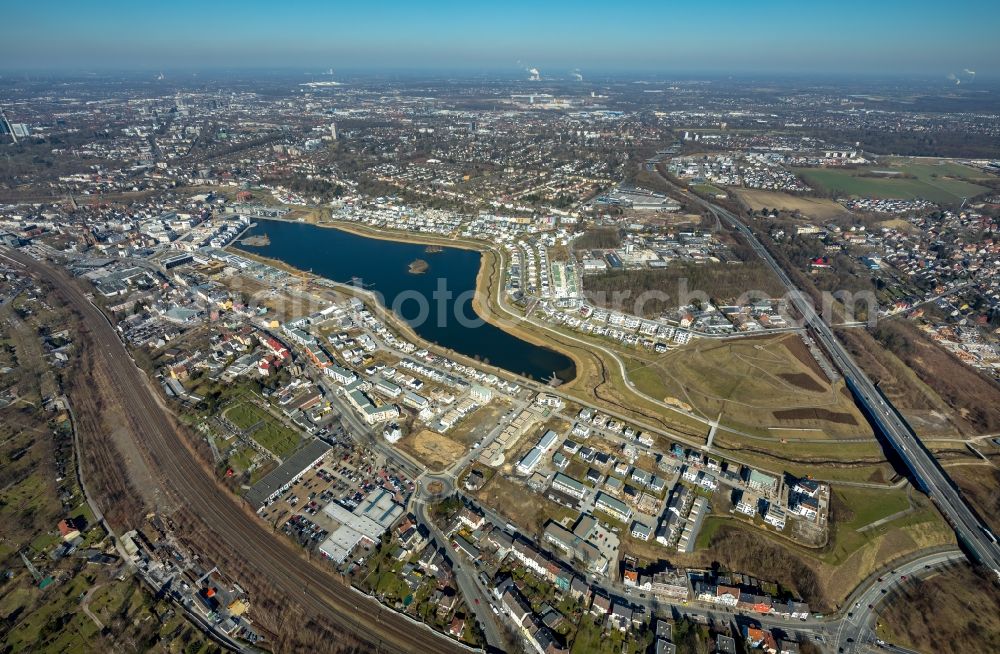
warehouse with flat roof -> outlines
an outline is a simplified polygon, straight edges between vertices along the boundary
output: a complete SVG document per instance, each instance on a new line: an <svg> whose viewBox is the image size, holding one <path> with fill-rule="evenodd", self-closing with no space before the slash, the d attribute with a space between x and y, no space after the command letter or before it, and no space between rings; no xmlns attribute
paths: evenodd
<svg viewBox="0 0 1000 654"><path fill-rule="evenodd" d="M245 500L257 511L266 506L285 491L306 472L318 463L331 448L328 444L318 439L313 439L291 455L279 466L251 487L244 496Z"/></svg>
<svg viewBox="0 0 1000 654"><path fill-rule="evenodd" d="M391 493L379 487L366 496L353 511L333 501L324 508L323 513L339 525L319 546L319 552L339 564L348 558L353 550L360 544L375 545L381 537L402 515L404 511L403 507L395 502Z"/></svg>

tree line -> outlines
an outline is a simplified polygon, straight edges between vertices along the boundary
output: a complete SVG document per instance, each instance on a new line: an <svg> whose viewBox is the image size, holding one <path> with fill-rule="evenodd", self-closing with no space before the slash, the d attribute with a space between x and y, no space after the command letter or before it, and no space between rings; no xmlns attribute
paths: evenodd
<svg viewBox="0 0 1000 654"><path fill-rule="evenodd" d="M783 294L783 288L773 274L763 263L752 262L743 264L709 263L703 264L683 263L673 264L664 269L621 269L584 277L584 290L591 301L601 306L631 310L633 302L645 294L654 291L649 295L654 295L637 307L644 317L654 317L677 307L679 302L683 302L685 293L703 293L715 303L722 304L733 301L748 291L757 291L759 295L774 297ZM616 297L623 299L628 306L614 307Z"/></svg>

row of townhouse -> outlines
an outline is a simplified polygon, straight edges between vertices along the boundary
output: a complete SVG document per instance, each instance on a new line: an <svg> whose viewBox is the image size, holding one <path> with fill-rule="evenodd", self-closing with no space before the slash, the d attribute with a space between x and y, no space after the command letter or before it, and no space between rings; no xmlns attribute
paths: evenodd
<svg viewBox="0 0 1000 654"><path fill-rule="evenodd" d="M568 592L575 574L563 564L548 557L528 542L517 538L513 543L510 554L527 568L542 578L552 583L561 591Z"/></svg>
<svg viewBox="0 0 1000 654"><path fill-rule="evenodd" d="M610 515L614 518L622 522L628 522L632 517L632 509L623 502L603 492L598 492L595 502L595 507L600 510Z"/></svg>
<svg viewBox="0 0 1000 654"><path fill-rule="evenodd" d="M684 569L671 569L648 575L641 574L632 568L628 568L623 571L623 582L626 587L635 587L649 592L660 598L676 601L683 601L690 598L690 588L687 573Z"/></svg>
<svg viewBox="0 0 1000 654"><path fill-rule="evenodd" d="M754 589L744 590L737 586L730 586L702 581L695 581L693 588L694 595L697 600L729 607L742 611L778 615L792 618L805 619L810 613L808 604L791 600L776 600L769 595L759 592L754 592Z"/></svg>
<svg viewBox="0 0 1000 654"><path fill-rule="evenodd" d="M702 518L708 510L708 503L706 498L696 496L692 490L678 482L673 489L667 503L666 508L656 530L656 542L669 547L675 547L680 551L688 551L693 543L692 539L696 536L695 530L699 527Z"/></svg>
<svg viewBox="0 0 1000 654"><path fill-rule="evenodd" d="M628 440L637 442L647 447L652 447L655 441L651 435L647 434L628 424L605 415L586 406L577 415L578 422L574 424L572 434L584 441L589 435L591 430L588 424L599 430L604 430L616 434L623 434Z"/></svg>
<svg viewBox="0 0 1000 654"><path fill-rule="evenodd" d="M552 489L566 494L581 500L586 495L587 487L581 482L574 478L560 472L555 474L551 486Z"/></svg>

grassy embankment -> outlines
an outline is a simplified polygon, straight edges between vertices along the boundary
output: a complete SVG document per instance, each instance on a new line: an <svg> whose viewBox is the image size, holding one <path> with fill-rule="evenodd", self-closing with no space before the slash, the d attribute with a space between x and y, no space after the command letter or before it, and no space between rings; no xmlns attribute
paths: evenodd
<svg viewBox="0 0 1000 654"><path fill-rule="evenodd" d="M820 610L828 610L839 605L858 584L885 564L929 547L954 545L954 534L928 500L906 488L892 489L856 488L834 486L830 516L830 536L826 545L818 548L804 547L759 526L750 526L743 520L725 513L712 515L707 519L699 536L695 553L683 559L686 564L700 564L717 560L727 567L774 580L795 591Z"/></svg>

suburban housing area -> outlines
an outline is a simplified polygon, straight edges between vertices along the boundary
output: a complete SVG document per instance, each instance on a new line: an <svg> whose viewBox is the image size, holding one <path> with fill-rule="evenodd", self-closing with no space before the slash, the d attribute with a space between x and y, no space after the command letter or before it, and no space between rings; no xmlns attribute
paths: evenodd
<svg viewBox="0 0 1000 654"><path fill-rule="evenodd" d="M5 651L310 651L783 654L995 650L1000 640L1000 503L1000 143L993 88L954 85L946 99L930 82L885 89L869 81L815 83L613 77L597 82L527 69L516 77L265 76L0 78L0 383L0 518L12 530L1 539L0 625Z"/></svg>

